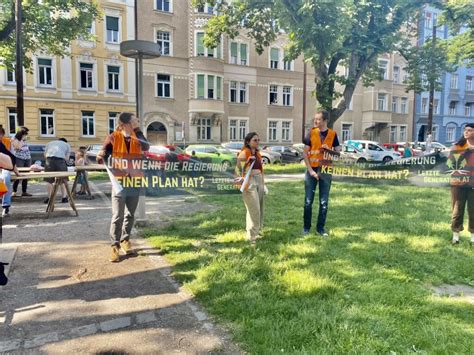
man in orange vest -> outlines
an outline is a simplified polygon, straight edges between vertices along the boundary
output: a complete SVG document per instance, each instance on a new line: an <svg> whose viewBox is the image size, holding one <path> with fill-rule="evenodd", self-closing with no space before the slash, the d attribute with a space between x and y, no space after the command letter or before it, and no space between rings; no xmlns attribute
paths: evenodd
<svg viewBox="0 0 474 355"><path fill-rule="evenodd" d="M307 170L305 177L305 191L303 235L307 235L310 231L311 227L312 213L312 207L315 195L316 188L319 181L319 211L316 231L323 237L329 237L325 229L325 225L328 208L329 196L332 178L331 174L325 174L321 172L321 166L331 163L324 160L324 150L331 150L340 152L341 148L339 142L336 132L328 127L329 113L324 110L316 113L314 117L314 126L305 138L303 142L305 146L303 155Z"/></svg>
<svg viewBox="0 0 474 355"><path fill-rule="evenodd" d="M143 159L143 152L149 150L149 144L141 131L138 118L132 113L124 112L119 115L118 120L119 124L116 130L107 137L105 141L102 149L97 155L97 161L100 163L106 156L113 160L111 162L113 176L121 178L131 178L143 176L143 172L139 169L134 171L132 161ZM120 248L127 254L133 254L134 252L129 239L134 222L134 215L138 204L141 188L132 186L126 187L118 194L112 188L112 218L110 230L110 236L112 249L109 261L114 262L120 261Z"/></svg>

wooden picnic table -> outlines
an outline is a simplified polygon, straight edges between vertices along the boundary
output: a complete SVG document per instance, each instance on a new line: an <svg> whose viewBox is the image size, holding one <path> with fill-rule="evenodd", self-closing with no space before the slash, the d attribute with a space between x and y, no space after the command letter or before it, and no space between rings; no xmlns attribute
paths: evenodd
<svg viewBox="0 0 474 355"><path fill-rule="evenodd" d="M55 199L57 192L61 185L64 185L69 199L69 204L74 211L77 217L78 216L78 212L75 205L73 196L68 186L68 177L75 176L77 172L68 172L31 172L23 173L19 176L12 174L11 179L13 181L18 180L31 179L35 179L54 178L53 188L46 210L49 219L50 213L54 211Z"/></svg>
<svg viewBox="0 0 474 355"><path fill-rule="evenodd" d="M75 175L71 193L75 198L76 194L76 190L79 178L82 176L85 182L85 188L89 199L93 199L92 192L91 194L87 173L89 171L106 171L105 165L101 164L89 164L91 165L79 166L75 166L73 171L69 172ZM27 173L31 172L29 167L20 167L18 169L20 173ZM37 172L34 173L37 174Z"/></svg>

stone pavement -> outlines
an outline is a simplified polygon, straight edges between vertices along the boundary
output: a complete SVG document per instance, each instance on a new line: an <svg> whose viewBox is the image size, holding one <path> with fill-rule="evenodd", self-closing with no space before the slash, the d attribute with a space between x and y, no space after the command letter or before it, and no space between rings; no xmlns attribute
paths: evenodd
<svg viewBox="0 0 474 355"><path fill-rule="evenodd" d="M132 240L139 256L126 258L118 264L108 262L109 245L108 240L108 230L111 216L110 201L102 192L93 200L76 199L80 217L75 217L68 204L57 203L55 211L49 219L45 218L43 199L45 195L44 184L31 184L29 190L35 197L15 199L12 211L12 216L4 220L2 248L17 248L15 259L10 271L9 284L0 289L0 352L71 353L240 353L239 348L230 342L227 334L212 322L201 308L170 276L170 268L157 250L150 247L144 239L137 238ZM163 225L170 218L200 210L213 209L191 196L175 196L171 197L147 198L147 220L157 225ZM96 191L111 191L107 182L92 184Z"/></svg>

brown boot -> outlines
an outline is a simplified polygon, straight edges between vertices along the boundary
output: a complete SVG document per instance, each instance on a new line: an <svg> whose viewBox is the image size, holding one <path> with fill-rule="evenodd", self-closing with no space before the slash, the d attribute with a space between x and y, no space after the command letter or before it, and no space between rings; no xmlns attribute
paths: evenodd
<svg viewBox="0 0 474 355"><path fill-rule="evenodd" d="M109 260L111 262L119 262L120 260L119 247L117 246L112 246L111 252Z"/></svg>
<svg viewBox="0 0 474 355"><path fill-rule="evenodd" d="M132 248L131 242L128 240L125 240L121 241L121 249L127 254L133 254L135 253L133 249Z"/></svg>

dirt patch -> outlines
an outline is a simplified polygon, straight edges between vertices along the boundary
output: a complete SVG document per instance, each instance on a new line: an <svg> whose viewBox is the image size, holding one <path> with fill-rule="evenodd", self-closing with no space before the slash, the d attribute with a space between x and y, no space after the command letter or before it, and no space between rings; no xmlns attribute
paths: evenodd
<svg viewBox="0 0 474 355"><path fill-rule="evenodd" d="M458 300L470 303L470 304L474 304L474 287L466 285L439 285L441 286L431 287L435 295L441 297L449 297Z"/></svg>

